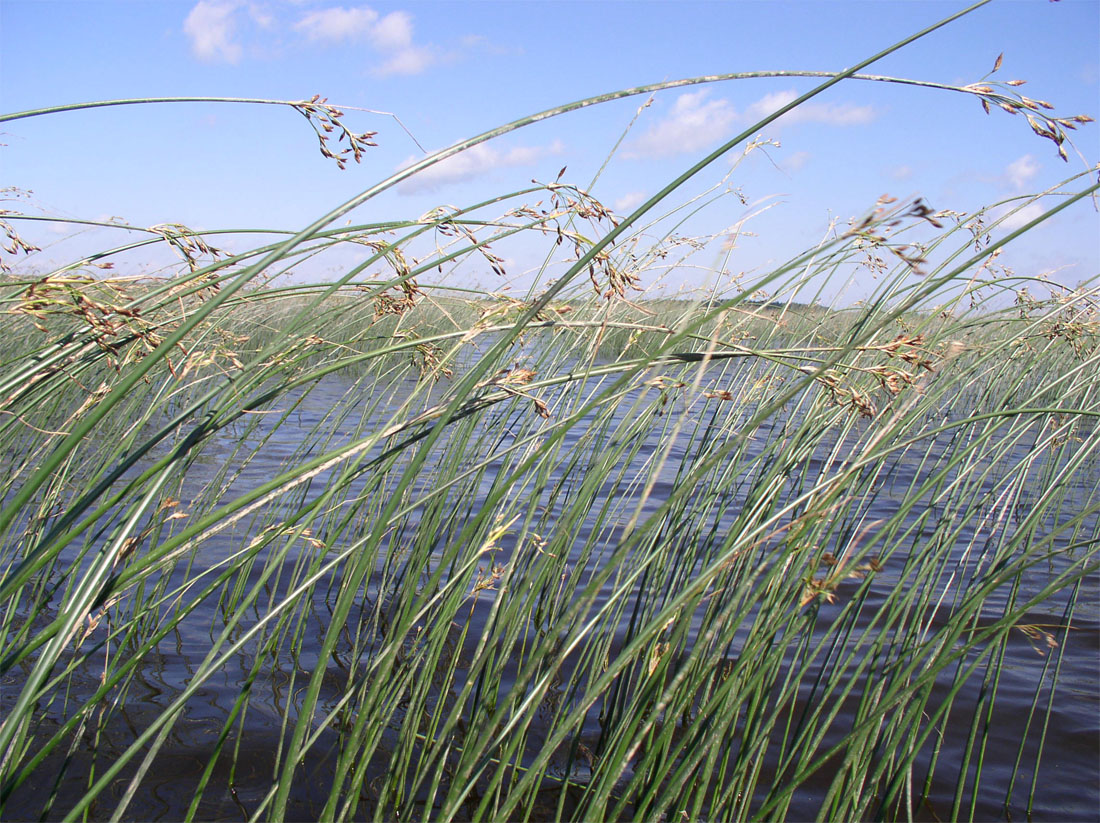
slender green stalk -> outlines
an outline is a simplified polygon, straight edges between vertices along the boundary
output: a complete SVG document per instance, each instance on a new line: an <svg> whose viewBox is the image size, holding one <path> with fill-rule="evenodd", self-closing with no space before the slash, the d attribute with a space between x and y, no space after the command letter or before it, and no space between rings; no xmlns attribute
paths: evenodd
<svg viewBox="0 0 1100 823"><path fill-rule="evenodd" d="M0 816L74 819L155 815L157 796L176 796L165 816L336 819L906 819L1038 814L1071 791L1049 763L1071 708L1055 697L1083 687L1076 636L1095 631L1084 610L1100 572L1100 299L1095 280L1068 289L996 270L996 253L1099 188L1079 174L1037 197L1043 215L975 250L973 220L881 203L854 225L737 289L688 299L634 293L634 283L677 248L672 233L721 200L712 192L674 208L672 195L773 119L847 78L916 85L1027 107L1005 84L950 86L858 73L946 20L841 73L743 72L637 87L547 110L454 145L373 186L297 232L235 231L256 247L229 257L210 246L222 232L150 227L149 237L82 258L42 276L0 278L0 497ZM767 76L819 77L822 84L692 165L628 217L616 218L590 192L557 180L413 219L334 227L336 219L412 174L489 138L596 103L696 83ZM497 268L517 238L546 242L546 261L524 300L448 282L447 269L469 260ZM126 282L88 275L95 265L166 243L181 257L180 274ZM870 254L893 260L861 306L820 305ZM336 250L358 252L335 282L280 281ZM343 113L317 100L283 103L314 119ZM932 232L918 263L902 244ZM85 108L88 104L7 115L4 119Z"/></svg>

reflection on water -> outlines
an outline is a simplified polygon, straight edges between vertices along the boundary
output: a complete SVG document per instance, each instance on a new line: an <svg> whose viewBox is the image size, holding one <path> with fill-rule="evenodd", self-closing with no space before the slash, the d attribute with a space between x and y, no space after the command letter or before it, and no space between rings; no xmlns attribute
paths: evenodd
<svg viewBox="0 0 1100 823"><path fill-rule="evenodd" d="M391 598L405 575L430 575L435 569L396 568L384 560L391 549L412 551L426 506L411 507L375 544L376 561L347 622L346 635L327 659L319 659L319 642L330 626L343 571L321 572L308 607L293 614L295 642L245 636L296 584L296 574L275 574L261 556L230 577L161 640L68 747L57 747L8 800L5 819L60 818L196 676L223 625L232 595L259 585L265 593L228 641L245 640L187 701L128 809L130 819L175 820L188 811L197 785L207 784L196 811L198 820L246 820L267 802L280 760L314 671L323 670L317 716L329 717L294 784L288 813L292 819L317 819L336 774L340 736L355 723L348 696L387 686L361 674L391 639L386 634L399 606ZM1082 582L1064 648L1051 645L1046 627L1060 624L1067 599L1059 596L1028 614L1023 628L1012 633L1002 665L980 662L976 675L958 685L953 667L930 683L932 707L959 688L951 713L921 745L911 780L920 784L935 763L926 804L913 810L918 819L943 820L951 815L956 783L977 770L976 756L962 766L976 728L986 736L981 789L965 812L981 819L1003 819L1023 808L1034 783L1039 783L1033 814L1040 819L1084 819L1096 814L1100 733L1097 661L1100 656L1100 581L1095 573ZM233 497L268 481L280 470L362 436L369 424L349 414L349 393L369 390L333 379L278 403L283 414L265 414L215 436L188 467L178 494L187 509L199 509L198 501ZM569 574L584 582L605 568L630 519L656 515L684 480L678 467L735 439L728 428L716 432L694 417L666 451L679 400L673 402L647 436L625 449L621 467L592 496L588 516L572 526ZM796 412L788 420L770 420L736 445L736 454L755 470L724 481L722 499L707 500L708 486L700 481L690 530L660 534L666 546L684 546L683 563L670 563L648 590L673 594L710 562L767 476L769 450L794 430ZM911 545L950 539L961 548L946 573L962 584L988 569L983 550L1026 521L1043 488L1024 485L1011 500L997 499L1002 476L993 462L980 478L991 495L988 520L970 519L952 530L952 500L929 492L901 528L912 528ZM285 569L317 565L371 532L370 514L390 500L401 474L391 469L382 480L363 469L342 498L324 501L333 468L294 489L295 509L321 500L328 507L312 533L283 548ZM533 445L524 441L522 420L531 410L519 404L474 432L484 462L464 481L473 493L439 495L426 505L449 507L445 531L429 536L440 549L454 541ZM887 522L960 445L954 432L867 469L866 492L847 535L838 529L834 551L859 543L861 527ZM545 524L567 515L575 492L586 484L585 460L568 458L612 446L631 405L622 402L620 415L566 431L553 472L521 493L535 500ZM427 713L446 714L460 697L471 652L492 619L498 595L488 560L480 572L486 588L471 600L466 626L454 624L429 678ZM265 508L202 541L163 583L167 593L206 572L212 581L225 561L255 539ZM790 501L853 460L860 427L823 436L802 464L780 479ZM103 655L127 653L118 637L70 674L64 694L41 706L37 741L53 735L69 717L68 702L84 700L99 688ZM577 744L559 746L547 773L582 785L589 776L612 705L601 701L589 709ZM550 685L528 733L526 761L543 747L550 722L574 696L562 687L581 658L569 656ZM366 765L357 816L374 816L372 784L384 777L389 752L402 743L403 704L398 699L378 750L388 754ZM891 587L904 580L906 556L894 556L877 574L852 633L869 630ZM795 794L788 815L794 820L813 816L824 799L841 751ZM1097 502L1097 467L1093 463L1074 474L1061 515L1063 520ZM813 637L821 638L862 579L844 579L821 604ZM823 752L842 740L864 694L853 690L818 744ZM109 818L139 763L133 760L89 810L92 819ZM577 786L548 785L533 814L547 817L580 801ZM1057 555L1012 593L1018 602L1034 595L1061 570ZM438 476L456 470L427 462L404 495L409 501L431 491ZM786 715L792 721L817 708L812 667ZM948 624L954 605L949 599L920 615L929 636ZM676 724L673 741L698 733L709 719L698 712L660 722ZM500 567L530 562L506 534L491 555ZM31 663L23 660L1 683L4 705L15 699ZM625 604L611 649L625 643L637 593ZM399 666L421 653L413 636L394 651ZM1003 587L988 592L989 614L1005 608L1009 592ZM1005 455L1006 466L1026 458L1034 443L1019 442ZM1038 538L1056 530L1053 514L1030 526ZM643 745L622 765L625 777L649 755ZM772 755L759 765L764 776L779 776L780 763ZM594 611L609 604L610 582L593 597ZM663 459L648 489L635 478ZM1077 539L1096 533L1095 517L1080 526ZM743 640L758 615L748 612L737 637ZM507 663L502 686L513 683L518 668ZM165 598L161 618L183 602ZM793 645L783 653L788 665L802 652ZM1063 550L1073 536L1067 532L1052 545ZM378 444L363 459L380 458L385 444ZM996 677L996 701L982 701ZM1040 774L1029 773L1043 745ZM704 610L693 615L692 631L698 633ZM543 623L537 608L530 617L535 631ZM687 659L669 664L670 681ZM1054 666L1060 668L1057 689L1049 687ZM738 648L729 649L729 665L737 663Z"/></svg>

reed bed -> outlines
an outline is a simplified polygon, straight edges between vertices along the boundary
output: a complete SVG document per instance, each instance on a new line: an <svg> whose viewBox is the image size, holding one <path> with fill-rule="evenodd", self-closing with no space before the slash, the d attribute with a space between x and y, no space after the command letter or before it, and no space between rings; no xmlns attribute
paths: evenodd
<svg viewBox="0 0 1100 823"><path fill-rule="evenodd" d="M180 273L126 282L93 268L142 246L131 242L50 273L1 280L0 673L0 810L5 816L80 819L150 818L152 809L174 817L270 819L951 819L1043 811L1063 677L1095 641L1100 509L1100 291L1089 282L1072 291L998 268L997 252L1028 226L994 243L974 233L983 215L934 214L922 203L877 203L865 217L751 284L690 299L650 299L634 286L675 237L657 237L649 254L635 254L642 216L669 199L676 186L761 127L758 123L629 216L615 216L581 188L556 180L480 204L381 225L330 225L393 178L295 234L235 256L217 252L217 234L157 226L144 243L170 245L183 259ZM459 289L431 273L465 259L500 267L496 249L517 233L573 254L562 274L543 277L524 299ZM266 281L332 249L357 248L363 259L335 282ZM819 283L863 267L877 271L875 294L858 307L821 305ZM953 89L1045 119L1009 86L987 82ZM1082 174L1066 181L1051 214L1098 190ZM340 113L318 100L292 104L315 122L337 123ZM1030 712L1005 712L1001 694L1028 690ZM1061 152L1067 118L1036 120ZM577 103L512 124L485 137L576 108ZM869 61L825 80L812 94L862 69Z"/></svg>

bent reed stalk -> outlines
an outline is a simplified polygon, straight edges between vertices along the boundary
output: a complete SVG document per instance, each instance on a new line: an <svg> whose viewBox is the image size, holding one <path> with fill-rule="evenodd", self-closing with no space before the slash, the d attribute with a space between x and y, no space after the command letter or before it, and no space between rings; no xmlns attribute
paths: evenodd
<svg viewBox="0 0 1100 823"><path fill-rule="evenodd" d="M635 88L551 110L456 145L376 185L299 232L232 256L216 249L218 234L171 226L33 279L9 274L0 282L5 328L0 379L2 694L0 813L63 818L145 816L170 770L187 820L235 813L250 819L540 819L977 817L994 808L1031 812L1055 776L1041 770L1081 596L1095 590L1100 522L1100 294L1094 282L1069 290L1000 268L999 250L1040 220L991 243L992 218L880 201L865 218L745 287L719 290L700 300L649 299L635 287L658 261L693 249L672 233L649 242L635 225L686 181L772 120L836 82L853 77L920 84L857 72L919 34L827 81L688 169L631 216L616 217L587 191L559 180L409 220L331 228L332 221L404 178L482 140L585 105L715 77ZM502 247L518 236L539 238L568 258L553 281L549 262L523 300L426 279L470 260L503 271ZM1089 118L1048 118L1010 85L985 81L952 89L1019 110L1063 153L1064 130ZM183 272L162 279L112 280L96 269L156 243L181 255ZM877 275L874 293L858 307L820 305L821 286L862 268ZM347 248L362 258L334 283L265 281ZM1019 669L1034 695L1004 761L1002 687ZM1098 191L1084 173L1046 194L1047 217ZM32 216L4 215L13 249L31 250L11 226Z"/></svg>

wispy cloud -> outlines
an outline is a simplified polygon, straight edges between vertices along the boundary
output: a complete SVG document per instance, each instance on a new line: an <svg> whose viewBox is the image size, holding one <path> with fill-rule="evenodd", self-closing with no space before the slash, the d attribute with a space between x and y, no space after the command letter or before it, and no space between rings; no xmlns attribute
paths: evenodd
<svg viewBox="0 0 1100 823"><path fill-rule="evenodd" d="M632 142L624 153L624 157L657 157L696 151L711 147L720 140L729 137L734 125L750 125L798 98L794 90L772 92L757 100L740 112L725 98L707 99L708 89L698 91L680 94L669 114L650 127L641 137ZM847 103L809 103L803 104L780 118L778 124L810 123L842 127L863 125L875 119L877 112L872 106ZM800 163L792 157L788 162Z"/></svg>
<svg viewBox="0 0 1100 823"><path fill-rule="evenodd" d="M240 59L243 51L241 45L235 40L236 26L235 13L240 4L237 0L200 0L191 10L184 22L183 28L191 43L192 52L199 59L208 62L220 62L237 63Z"/></svg>
<svg viewBox="0 0 1100 823"><path fill-rule="evenodd" d="M900 181L907 180L912 177L914 173L912 168L907 165L903 164L894 167L888 172L893 179Z"/></svg>
<svg viewBox="0 0 1100 823"><path fill-rule="evenodd" d="M415 75L423 72L440 60L437 50L429 46L414 44L412 15L403 11L394 11L383 16L366 6L348 8L337 6L310 12L302 17L293 27L312 41L333 43L366 39L383 57L382 62L370 69L374 76L402 75Z"/></svg>
<svg viewBox="0 0 1100 823"><path fill-rule="evenodd" d="M480 144L432 166L398 185L398 192L402 194L415 194L434 191L445 186L474 179L498 168L525 166L531 165L544 157L562 153L564 146L559 139L546 146L519 146L503 151L486 144ZM405 168L417 159L410 156L399 168Z"/></svg>
<svg viewBox="0 0 1100 823"><path fill-rule="evenodd" d="M1031 154L1025 154L1007 166L1005 172L1006 178L1015 189L1023 190L1039 171L1039 165Z"/></svg>
<svg viewBox="0 0 1100 823"><path fill-rule="evenodd" d="M248 8L249 15L254 22L261 28L266 29L273 29L276 23L276 19L266 6L257 3L249 3Z"/></svg>
<svg viewBox="0 0 1100 823"><path fill-rule="evenodd" d="M525 50L522 45L514 44L507 44L491 41L483 34L467 34L460 39L460 45L464 50L480 52L496 56L516 56L525 54Z"/></svg>
<svg viewBox="0 0 1100 823"><path fill-rule="evenodd" d="M309 12L293 25L293 29L305 35L310 41L333 43L364 38L370 34L379 17L378 13L368 7L348 8L338 6Z"/></svg>
<svg viewBox="0 0 1100 823"><path fill-rule="evenodd" d="M396 52L370 71L374 76L381 77L392 75L414 75L422 73L438 61L438 56L434 50L429 47L411 46Z"/></svg>
<svg viewBox="0 0 1100 823"><path fill-rule="evenodd" d="M371 40L377 50L388 56L370 71L374 76L381 77L392 75L414 75L422 73L441 60L441 52L432 45L414 45L412 16L404 12L398 11L385 15L371 31Z"/></svg>
<svg viewBox="0 0 1100 823"><path fill-rule="evenodd" d="M1040 204L1033 202L1025 206L1018 211L1006 217L1002 223L1000 223L999 228L1005 231L1014 231L1042 214L1044 210Z"/></svg>
<svg viewBox="0 0 1100 823"><path fill-rule="evenodd" d="M795 171L799 170L805 166L812 156L810 152L804 151L798 151L781 160L781 167L787 171Z"/></svg>
<svg viewBox="0 0 1100 823"><path fill-rule="evenodd" d="M685 152L697 151L709 147L729 134L736 117L736 111L727 99L706 100L710 90L703 89L696 92L683 93L678 96L670 113L647 130L642 136L631 143L623 156L632 158L668 156Z"/></svg>
<svg viewBox="0 0 1100 823"><path fill-rule="evenodd" d="M370 31L371 40L377 49L388 50L406 49L412 46L412 36L413 30L411 17L407 12L397 11L386 15Z"/></svg>
<svg viewBox="0 0 1100 823"><path fill-rule="evenodd" d="M632 211L640 205L646 199L646 193L643 191L632 191L616 199L613 203L613 211L623 214Z"/></svg>
<svg viewBox="0 0 1100 823"><path fill-rule="evenodd" d="M871 122L877 114L872 106L847 103L821 103L812 101L804 103L778 120L779 124L814 123L836 126L846 126L861 125ZM755 121L761 119L795 100L799 95L793 90L784 90L770 93L749 105L745 113L747 121Z"/></svg>
<svg viewBox="0 0 1100 823"><path fill-rule="evenodd" d="M288 12L284 9L276 18L277 6L242 0L200 0L192 7L182 27L190 41L193 54L202 61L238 63L246 53L241 35L264 33L261 39L248 48L248 53L263 52L267 42L281 42L280 33L295 36L306 43L329 46L354 43L370 43L378 62L369 70L376 76L419 74L446 59L449 55L429 44L417 44L414 40L413 16L406 11L392 11L384 15L367 5L351 6L335 5Z"/></svg>

